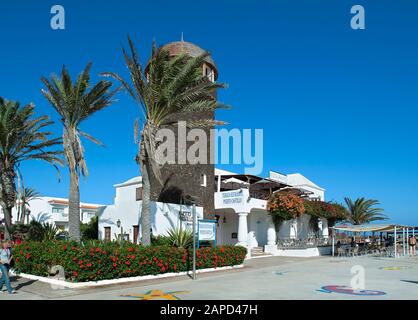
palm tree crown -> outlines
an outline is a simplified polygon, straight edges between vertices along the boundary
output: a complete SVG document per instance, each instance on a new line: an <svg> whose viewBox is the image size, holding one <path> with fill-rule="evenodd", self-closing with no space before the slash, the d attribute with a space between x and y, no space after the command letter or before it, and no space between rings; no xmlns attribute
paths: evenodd
<svg viewBox="0 0 418 320"><path fill-rule="evenodd" d="M348 215L348 220L354 225L358 225L368 223L375 221L386 220L388 217L382 214L383 210L382 208L376 208L375 206L380 204L378 200L368 199L362 197L357 199L353 202L350 198L344 198L347 207Z"/></svg>
<svg viewBox="0 0 418 320"><path fill-rule="evenodd" d="M93 87L89 89L91 63L89 63L73 85L70 75L65 67L62 68L61 76L60 80L56 75L52 75L50 80L45 77L40 78L48 90L42 89L42 93L61 117L60 120L64 127L63 134L64 152L70 170L87 177L88 172L84 155L84 149L80 139L80 135L99 145L103 145L100 141L79 129L79 124L96 112L112 104L115 91L111 92L109 90L112 85L110 81L100 81Z"/></svg>
<svg viewBox="0 0 418 320"><path fill-rule="evenodd" d="M42 130L54 123L46 116L34 117L35 109L33 103L22 107L18 102L8 101L0 98L0 204L4 211L6 226L6 236L10 236L9 232L11 225L11 210L16 204L16 185L15 181L20 164L24 161L29 160L43 160L55 166L62 163L60 156L63 152L49 150L53 147L60 143L60 138L50 138L52 132Z"/></svg>

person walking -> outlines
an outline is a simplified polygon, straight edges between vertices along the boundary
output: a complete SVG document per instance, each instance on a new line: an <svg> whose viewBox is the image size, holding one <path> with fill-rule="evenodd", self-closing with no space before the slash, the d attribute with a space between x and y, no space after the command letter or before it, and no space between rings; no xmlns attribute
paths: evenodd
<svg viewBox="0 0 418 320"><path fill-rule="evenodd" d="M10 267L11 262L13 258L11 254L11 251L9 247L9 242L7 241L3 241L2 243L2 247L0 250L0 268L2 275L0 281L0 288L3 292L3 287L5 283L6 287L6 288L9 294L13 294L17 293L11 286L9 276L8 274Z"/></svg>
<svg viewBox="0 0 418 320"><path fill-rule="evenodd" d="M410 252L411 256L415 256L416 254L416 249L417 239L416 241L415 235L411 235L413 236L410 236L408 241L410 248Z"/></svg>

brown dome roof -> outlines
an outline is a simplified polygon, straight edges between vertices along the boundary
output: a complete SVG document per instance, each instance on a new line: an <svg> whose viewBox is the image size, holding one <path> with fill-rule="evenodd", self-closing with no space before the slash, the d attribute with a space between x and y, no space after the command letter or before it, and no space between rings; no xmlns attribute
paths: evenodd
<svg viewBox="0 0 418 320"><path fill-rule="evenodd" d="M172 42L164 45L159 48L160 49L168 50L171 56L175 56L181 54L179 53L184 53L192 57L196 57L206 52L207 51L194 44L189 42L183 41L175 41L177 42ZM214 61L210 55L205 58L205 62L209 64L214 69L215 75L215 79L217 79L218 73L216 65Z"/></svg>

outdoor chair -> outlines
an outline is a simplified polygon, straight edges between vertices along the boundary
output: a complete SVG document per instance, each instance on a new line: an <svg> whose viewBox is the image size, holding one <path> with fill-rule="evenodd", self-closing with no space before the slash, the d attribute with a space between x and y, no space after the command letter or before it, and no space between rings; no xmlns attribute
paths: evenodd
<svg viewBox="0 0 418 320"><path fill-rule="evenodd" d="M345 255L345 251L342 247L338 247L340 248L337 248L337 256L340 257Z"/></svg>
<svg viewBox="0 0 418 320"><path fill-rule="evenodd" d="M352 255L354 256L358 256L359 254L359 247L354 247L354 249L352 251Z"/></svg>
<svg viewBox="0 0 418 320"><path fill-rule="evenodd" d="M347 247L349 248L346 248L346 252L345 253L347 257L350 257L352 253L351 247Z"/></svg>

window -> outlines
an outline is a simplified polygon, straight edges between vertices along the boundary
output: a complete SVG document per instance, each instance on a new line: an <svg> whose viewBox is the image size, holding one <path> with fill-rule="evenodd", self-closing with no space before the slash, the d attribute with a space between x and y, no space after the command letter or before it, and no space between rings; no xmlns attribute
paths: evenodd
<svg viewBox="0 0 418 320"><path fill-rule="evenodd" d="M88 219L89 220L94 216L94 212L92 211L86 211L84 210L81 212L80 219L82 222L84 219Z"/></svg>
<svg viewBox="0 0 418 320"><path fill-rule="evenodd" d="M64 212L64 208L62 207L52 207L52 213L59 213L63 214Z"/></svg>
<svg viewBox="0 0 418 320"><path fill-rule="evenodd" d="M210 81L213 82L215 81L214 76L214 72L209 66L205 65L204 64L203 71L204 75L207 76Z"/></svg>
<svg viewBox="0 0 418 320"><path fill-rule="evenodd" d="M111 240L111 227L104 227L104 235L105 233L104 239L106 242L110 242Z"/></svg>
<svg viewBox="0 0 418 320"><path fill-rule="evenodd" d="M207 181L206 176L206 174L201 174L200 177L200 184L202 187L206 187L207 182L206 179Z"/></svg>
<svg viewBox="0 0 418 320"><path fill-rule="evenodd" d="M141 187L137 188L136 189L136 201L142 200L143 196L143 188Z"/></svg>

